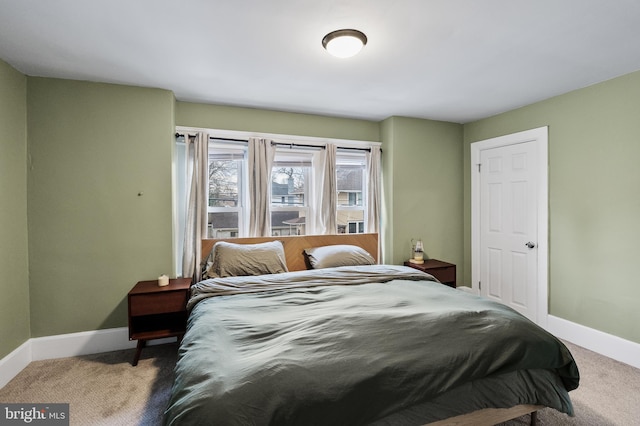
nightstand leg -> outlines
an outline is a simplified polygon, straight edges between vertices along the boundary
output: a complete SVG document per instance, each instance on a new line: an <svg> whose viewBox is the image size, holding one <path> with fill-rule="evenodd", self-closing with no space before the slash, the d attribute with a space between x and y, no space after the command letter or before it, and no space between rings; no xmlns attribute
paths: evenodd
<svg viewBox="0 0 640 426"><path fill-rule="evenodd" d="M142 349L144 348L146 344L146 340L140 339L139 339L137 343L136 350L132 364L132 366L136 366L138 363L141 353Z"/></svg>

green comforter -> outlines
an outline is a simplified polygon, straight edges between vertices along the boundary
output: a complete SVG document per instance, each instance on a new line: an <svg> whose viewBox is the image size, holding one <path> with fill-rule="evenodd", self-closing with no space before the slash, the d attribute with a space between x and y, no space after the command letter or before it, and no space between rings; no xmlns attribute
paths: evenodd
<svg viewBox="0 0 640 426"><path fill-rule="evenodd" d="M570 353L559 340L506 306L455 290L436 282L427 274L401 266L378 265L371 267L346 267L254 277L235 277L203 281L193 287L188 328L180 347L174 386L164 420L167 425L215 424L220 425L351 425L371 423L409 407L467 388L479 388L492 400L514 400L518 403L542 404L573 415L567 391L578 387L578 370ZM520 375L528 377L526 383L502 389ZM535 389L535 381L544 382L544 389Z"/></svg>

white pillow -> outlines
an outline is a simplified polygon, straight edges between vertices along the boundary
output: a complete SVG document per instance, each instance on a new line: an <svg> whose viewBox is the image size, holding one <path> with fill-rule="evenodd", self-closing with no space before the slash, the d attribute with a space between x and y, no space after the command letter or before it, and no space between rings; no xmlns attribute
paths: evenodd
<svg viewBox="0 0 640 426"><path fill-rule="evenodd" d="M374 258L365 250L360 247L352 245L330 245L321 247L309 248L304 250L309 266L314 269L318 269L342 266L371 265L376 263Z"/></svg>
<svg viewBox="0 0 640 426"><path fill-rule="evenodd" d="M280 241L275 241L256 244L241 244L219 241L214 246L212 250L212 263L205 273L205 277L219 277L238 276L261 275L288 272L285 257L283 245Z"/></svg>

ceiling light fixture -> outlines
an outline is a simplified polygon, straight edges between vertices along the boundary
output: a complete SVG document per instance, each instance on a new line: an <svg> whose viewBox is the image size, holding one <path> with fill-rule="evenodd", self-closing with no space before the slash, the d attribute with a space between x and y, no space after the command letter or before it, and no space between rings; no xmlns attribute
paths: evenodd
<svg viewBox="0 0 640 426"><path fill-rule="evenodd" d="M328 33L322 40L322 45L331 55L341 58L347 58L356 55L363 47L367 42L367 38L365 34L357 30L351 29L341 29Z"/></svg>

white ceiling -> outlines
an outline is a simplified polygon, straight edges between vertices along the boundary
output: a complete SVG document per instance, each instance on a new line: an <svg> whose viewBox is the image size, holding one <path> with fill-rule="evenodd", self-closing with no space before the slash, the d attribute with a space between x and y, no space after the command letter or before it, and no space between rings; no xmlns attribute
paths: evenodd
<svg viewBox="0 0 640 426"><path fill-rule="evenodd" d="M490 116L640 69L640 0L209 0L0 0L0 58L27 75L117 83L173 90L178 100L377 120L393 116L417 117L463 123ZM355 28L367 34L369 42L360 54L350 59L333 58L320 46L323 35L339 28Z"/></svg>

